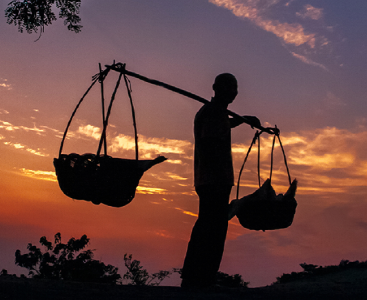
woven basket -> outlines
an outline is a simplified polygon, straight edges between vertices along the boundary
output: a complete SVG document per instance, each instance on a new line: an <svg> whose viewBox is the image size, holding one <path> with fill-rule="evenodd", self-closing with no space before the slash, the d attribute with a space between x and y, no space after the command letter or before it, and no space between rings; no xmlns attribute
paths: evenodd
<svg viewBox="0 0 367 300"><path fill-rule="evenodd" d="M273 230L287 228L293 223L294 216L296 211L297 203L294 197L298 181L294 180L288 190L284 195L281 194L277 195L271 185L269 179L264 182L264 183L257 191L252 194L235 201L238 201L236 215L241 225L246 228L252 230Z"/></svg>
<svg viewBox="0 0 367 300"><path fill-rule="evenodd" d="M144 172L154 165L166 159L161 156L153 160L134 160L117 158L113 158L109 156L97 156L93 154L87 154L81 155L72 153L68 155L63 154L58 158L54 158L54 164L59 185L64 194L73 199L90 201L97 205L101 203L115 207L121 207L131 202L135 195L136 188Z"/></svg>

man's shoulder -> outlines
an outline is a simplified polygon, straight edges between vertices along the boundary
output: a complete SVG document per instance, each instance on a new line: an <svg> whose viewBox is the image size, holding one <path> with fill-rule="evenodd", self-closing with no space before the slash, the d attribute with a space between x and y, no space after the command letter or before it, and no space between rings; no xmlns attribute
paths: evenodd
<svg viewBox="0 0 367 300"><path fill-rule="evenodd" d="M228 117L227 109L222 109L224 108L211 102L208 102L201 107L197 113L195 118L212 118L216 119L221 118Z"/></svg>
<svg viewBox="0 0 367 300"><path fill-rule="evenodd" d="M195 119L198 119L203 117L211 113L209 112L212 110L212 106L210 102L209 102L205 104L198 110L198 112L196 114Z"/></svg>
<svg viewBox="0 0 367 300"><path fill-rule="evenodd" d="M205 103L199 110L198 113L203 111L207 111L213 108L211 107L213 106L211 102L209 102Z"/></svg>
<svg viewBox="0 0 367 300"><path fill-rule="evenodd" d="M219 106L214 103L210 102L207 102L201 107L197 113L197 115L202 115L219 114L226 114L226 109L224 110Z"/></svg>

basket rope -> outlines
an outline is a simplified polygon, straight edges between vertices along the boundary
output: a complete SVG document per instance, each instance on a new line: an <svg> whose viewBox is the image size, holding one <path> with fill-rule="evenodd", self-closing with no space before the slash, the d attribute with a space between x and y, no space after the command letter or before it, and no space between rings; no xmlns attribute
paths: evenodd
<svg viewBox="0 0 367 300"><path fill-rule="evenodd" d="M105 124L104 124L102 133L98 148L97 153L97 157L101 155L100 154L103 142L104 137L105 137L108 124L108 121L111 113L112 105L115 99L116 94L120 84L123 74L119 74L119 76L115 86L115 88L112 94L111 99L107 112L105 120Z"/></svg>
<svg viewBox="0 0 367 300"><path fill-rule="evenodd" d="M72 120L75 114L81 103L82 103L86 96L94 85L98 80L98 78L94 79L91 85L87 90L78 103L73 112L68 122L65 130L63 136L60 147L59 152L59 158L61 155L65 139L69 128Z"/></svg>
<svg viewBox="0 0 367 300"><path fill-rule="evenodd" d="M256 131L248 150L243 163L240 170L237 185L236 199L239 199L239 195L240 181L243 170L248 157L253 145L258 141L258 158L257 162L258 178L259 187L261 186L260 175L260 135L265 131ZM270 181L271 181L273 169L273 156L275 144L275 140L277 137L282 151L287 172L289 183L290 186L291 184L291 179L290 172L288 166L285 152L279 136L280 134L279 130L277 130L274 134L272 145L271 156L270 178L269 176ZM275 128L277 129L276 125Z"/></svg>
<svg viewBox="0 0 367 300"><path fill-rule="evenodd" d="M138 153L138 139L136 123L135 111L131 94L132 92L131 83L130 81L124 73L124 79L130 101L131 106L133 123L134 129L135 145L136 159L137 161L139 156Z"/></svg>
<svg viewBox="0 0 367 300"><path fill-rule="evenodd" d="M67 124L66 128L64 132L59 151L59 157L61 156L66 136L72 121L78 109L85 98L97 81L99 81L100 85L101 93L102 115L103 128L101 136L98 147L96 156L99 157L103 146L103 150L105 155L107 155L107 149L106 132L110 115L111 113L112 105L115 99L118 88L119 88L122 77L124 75L124 79L130 101L132 113L134 130L135 134L135 159L138 160L138 139L136 123L135 111L131 94L132 90L130 81L124 73L120 73L113 92L111 98L106 114L105 109L104 84L104 81L108 74L111 69L107 68L106 70L101 70L101 64L99 64L99 70L100 72L92 77L92 83L79 101L74 110Z"/></svg>
<svg viewBox="0 0 367 300"><path fill-rule="evenodd" d="M104 128L106 125L105 110L105 106L104 89L104 80L99 80L101 88L101 92L102 116L102 120ZM107 155L107 149L106 134L102 136L104 144L104 154ZM100 78L103 77L102 74L102 70L101 65L99 62Z"/></svg>

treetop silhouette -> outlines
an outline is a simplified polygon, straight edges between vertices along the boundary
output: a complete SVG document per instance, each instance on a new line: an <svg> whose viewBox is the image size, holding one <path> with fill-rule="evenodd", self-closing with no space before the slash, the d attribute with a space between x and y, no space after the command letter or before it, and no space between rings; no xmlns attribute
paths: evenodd
<svg viewBox="0 0 367 300"><path fill-rule="evenodd" d="M93 250L90 249L82 251L89 243L89 239L85 234L79 239L72 238L66 243L62 243L61 234L57 233L54 237L54 243L51 242L44 236L40 238L40 244L45 247L46 252L29 242L27 248L29 252L23 255L19 249L15 253L15 264L29 270L29 276L35 278L58 279L85 282L115 283L122 277L117 273L119 269L111 265L107 265L97 260L93 260Z"/></svg>
<svg viewBox="0 0 367 300"><path fill-rule="evenodd" d="M67 26L68 30L73 31L77 33L81 31L82 25L79 24L81 20L79 16L79 12L81 0L26 0L22 1L14 0L10 2L5 10L5 15L8 24L13 24L18 27L18 32L23 32L24 30L28 33L36 32L40 29L40 37L46 26L51 25L53 21L57 20L56 14L53 11L52 7L54 4L59 11L58 17L64 20L64 25Z"/></svg>

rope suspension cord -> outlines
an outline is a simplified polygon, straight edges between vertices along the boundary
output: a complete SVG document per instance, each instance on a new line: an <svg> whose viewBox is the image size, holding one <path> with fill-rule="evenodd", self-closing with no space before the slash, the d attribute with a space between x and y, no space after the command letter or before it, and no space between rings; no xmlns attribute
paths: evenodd
<svg viewBox="0 0 367 300"><path fill-rule="evenodd" d="M271 165L270 172L270 176L269 178L271 182L273 167L273 162L274 150L276 135L274 135L272 144L271 157Z"/></svg>
<svg viewBox="0 0 367 300"><path fill-rule="evenodd" d="M277 137L283 154L284 161L287 171L289 184L291 185L291 178L289 170L285 153L282 143L280 139L279 132L278 134L274 134L272 146L271 157L271 166L270 175L270 179L271 181L273 166L273 157L275 142L276 137ZM276 125L275 128L277 128Z"/></svg>
<svg viewBox="0 0 367 300"><path fill-rule="evenodd" d="M101 65L99 62L100 77L101 79L99 80L101 87L101 93L102 111L102 115L103 127L107 126L106 125L105 110L104 87L104 78L103 78ZM106 135L105 133L102 137L104 144L104 154L107 155L107 148Z"/></svg>
<svg viewBox="0 0 367 300"><path fill-rule="evenodd" d="M237 200L239 196L239 192L240 180L244 167L245 164L248 158L248 157L253 145L257 142L255 141L260 139L259 138L262 132L260 131L256 131L255 135L248 150L243 163L240 170L237 185L237 189L236 198ZM259 181L260 183L259 166L259 162L258 164L258 173Z"/></svg>
<svg viewBox="0 0 367 300"><path fill-rule="evenodd" d="M136 123L135 111L131 94L132 92L131 83L130 81L124 73L124 79L128 94L130 101L132 112L133 124L134 128L135 144L136 159L137 161L139 157L138 152L138 139Z"/></svg>
<svg viewBox="0 0 367 300"><path fill-rule="evenodd" d="M165 88L169 90L180 94L198 101L205 104L209 102L209 101L201 97L194 94L173 86L153 79L148 78L133 72L126 70L126 64L118 63L111 65L106 65L107 70L113 70L136 78L154 85L160 86ZM279 131L277 128L273 128L267 127L267 128L260 126L253 126L248 119L233 112L227 109L228 115L229 115L235 118L239 118L244 122L262 131L262 132L266 132L270 134L275 134Z"/></svg>
<svg viewBox="0 0 367 300"><path fill-rule="evenodd" d="M258 136L258 163L257 167L258 173L258 181L259 187L261 186L260 177L260 133Z"/></svg>
<svg viewBox="0 0 367 300"><path fill-rule="evenodd" d="M93 77L93 81L91 85L87 90L80 100L79 101L71 116L71 117L69 120L65 130L64 133L61 143L59 151L59 158L61 155L65 139L69 128L72 120L77 110L82 102L85 98L86 96L97 81L98 81L99 77L98 75L97 77Z"/></svg>
<svg viewBox="0 0 367 300"><path fill-rule="evenodd" d="M103 127L102 137L104 137L105 137L108 124L109 117L111 112L112 105L114 101L118 88L120 84L121 80L123 74L121 73L119 76L118 80L117 80L115 88L111 97L111 100L108 109L106 117L104 126ZM103 141L103 138L101 138L100 141L97 152L97 156L100 156L100 153Z"/></svg>
<svg viewBox="0 0 367 300"><path fill-rule="evenodd" d="M280 134L276 135L278 138L279 143L282 150L283 156L284 157L284 161L287 171L288 176L289 184L291 184L291 178L288 166L286 157L284 149L280 139L279 135ZM275 136L273 137L275 138Z"/></svg>
<svg viewBox="0 0 367 300"><path fill-rule="evenodd" d="M236 199L239 199L239 195L240 179L246 162L253 145L257 142L255 141L258 140L258 162L257 166L258 172L258 179L259 187L261 186L260 175L260 135L264 132L262 131L257 131L254 137L248 150L245 158L240 170L238 179L237 184L237 188ZM275 144L275 139L278 138L279 143L282 150L283 155L288 177L289 184L291 185L291 178L289 170L285 153L283 146L280 139L279 132L278 128L275 125L276 133L275 132L274 135L272 144L271 157L270 178L269 176L270 181L271 181L273 169L273 163L274 159L273 159Z"/></svg>

